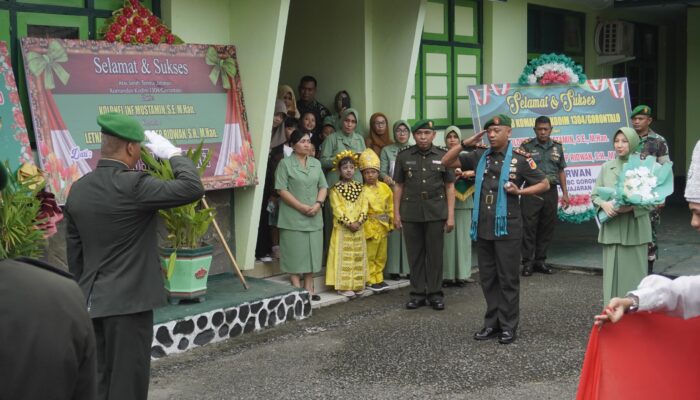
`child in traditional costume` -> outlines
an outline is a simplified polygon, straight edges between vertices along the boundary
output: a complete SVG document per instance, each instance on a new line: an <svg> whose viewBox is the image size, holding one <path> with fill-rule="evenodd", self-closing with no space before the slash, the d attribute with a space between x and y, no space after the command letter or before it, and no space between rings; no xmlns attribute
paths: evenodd
<svg viewBox="0 0 700 400"><path fill-rule="evenodd" d="M386 183L379 181L380 165L380 159L372 149L368 148L360 154L359 165L363 176L364 184L363 191L368 203L368 218L364 226L364 230L366 242L369 275L367 283L367 288L378 293L384 290L389 286L384 282L383 273L387 259L387 251L388 235L393 226L393 194L391 189Z"/></svg>
<svg viewBox="0 0 700 400"><path fill-rule="evenodd" d="M368 204L361 184L353 179L359 155L349 150L345 150L337 154L333 163L334 170L338 171L340 180L333 185L329 194L333 218L333 229L331 234L326 267L326 285L332 286L342 295L352 298L362 293L367 281L367 256L364 230L362 225L367 220Z"/></svg>

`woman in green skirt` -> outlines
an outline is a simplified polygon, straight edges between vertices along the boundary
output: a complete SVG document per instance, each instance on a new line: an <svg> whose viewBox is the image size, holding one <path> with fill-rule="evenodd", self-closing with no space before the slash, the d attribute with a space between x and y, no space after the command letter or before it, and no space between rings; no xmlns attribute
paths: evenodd
<svg viewBox="0 0 700 400"><path fill-rule="evenodd" d="M393 126L394 143L389 144L383 147L380 154L380 179L387 184L393 189L394 183L393 178L394 166L397 155L400 150L409 146L408 142L411 135L409 124L403 120L398 120ZM384 272L391 279L399 279L401 274L409 274L409 269L405 245L401 230L392 230L389 234L387 248L387 260Z"/></svg>
<svg viewBox="0 0 700 400"><path fill-rule="evenodd" d="M624 297L628 291L636 289L641 280L647 275L647 246L651 239L651 226L647 208L632 206L618 206L612 201L603 201L597 193L597 188L602 187L614 188L631 151L639 145L639 136L632 128L624 127L618 130L614 137L614 147L616 154L616 158L603 164L592 193L591 198L594 205L605 212L611 218L600 225L598 240L603 246L604 305L613 297Z"/></svg>
<svg viewBox="0 0 700 400"><path fill-rule="evenodd" d="M315 294L313 284L313 274L320 271L322 263L323 225L321 209L327 195L327 184L319 160L309 156L311 143L308 135L296 130L290 135L289 144L293 149L293 153L279 162L275 175L275 187L281 198L277 225L280 232L280 259L282 271L289 273L292 285L296 287L302 287L300 276L303 276L303 286L311 295L312 300L320 300L319 296Z"/></svg>
<svg viewBox="0 0 700 400"><path fill-rule="evenodd" d="M456 286L463 287L466 283L475 281L471 277L471 240L470 236L471 216L473 206L473 185L474 171L463 171L456 171L454 216L455 222L454 230L445 234L443 253L443 287ZM455 126L450 126L445 131L445 143L448 148L461 145L461 130Z"/></svg>

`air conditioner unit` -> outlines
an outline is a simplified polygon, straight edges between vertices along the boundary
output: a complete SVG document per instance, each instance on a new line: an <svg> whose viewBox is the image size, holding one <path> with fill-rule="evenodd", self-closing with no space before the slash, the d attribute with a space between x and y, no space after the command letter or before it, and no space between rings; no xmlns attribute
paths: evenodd
<svg viewBox="0 0 700 400"><path fill-rule="evenodd" d="M598 64L614 64L628 61L634 59L634 24L622 21L602 21L597 24L595 32L595 49L598 56Z"/></svg>

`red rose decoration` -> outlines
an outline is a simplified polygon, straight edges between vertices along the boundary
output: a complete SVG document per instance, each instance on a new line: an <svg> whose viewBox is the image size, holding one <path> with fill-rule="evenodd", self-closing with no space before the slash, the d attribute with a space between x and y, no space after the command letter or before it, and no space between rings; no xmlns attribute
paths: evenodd
<svg viewBox="0 0 700 400"><path fill-rule="evenodd" d="M133 16L132 22L131 20L132 25L138 28L143 26L143 20L139 17L135 16L134 18Z"/></svg>
<svg viewBox="0 0 700 400"><path fill-rule="evenodd" d="M136 41L139 43L144 43L146 38L146 35L142 32L140 32L136 34Z"/></svg>
<svg viewBox="0 0 700 400"><path fill-rule="evenodd" d="M138 9L138 13L140 17L145 18L147 18L150 14L151 16L150 10L147 9L147 8L140 6Z"/></svg>
<svg viewBox="0 0 700 400"><path fill-rule="evenodd" d="M181 40L174 35L169 30L158 17L153 14L150 10L142 5L139 0L124 0L124 6L120 9L113 12L113 18L110 25L104 27L101 31L105 40L110 42L119 41L126 43L152 43L157 44L165 42L172 44Z"/></svg>
<svg viewBox="0 0 700 400"><path fill-rule="evenodd" d="M129 7L124 7L122 10L122 15L126 17L126 18L130 18L133 14L133 8Z"/></svg>
<svg viewBox="0 0 700 400"><path fill-rule="evenodd" d="M116 37L114 33L110 31L105 35L104 39L109 42L112 43L116 41Z"/></svg>
<svg viewBox="0 0 700 400"><path fill-rule="evenodd" d="M121 37L121 41L126 44L131 43L132 39L132 35L128 33L124 33Z"/></svg>
<svg viewBox="0 0 700 400"><path fill-rule="evenodd" d="M161 35L156 32L155 32L150 35L151 42L155 44L159 44L161 39Z"/></svg>
<svg viewBox="0 0 700 400"><path fill-rule="evenodd" d="M112 25L109 31L115 35L119 34L122 30L123 29L123 25L119 25L115 23L116 24Z"/></svg>
<svg viewBox="0 0 700 400"><path fill-rule="evenodd" d="M122 26L126 26L128 22L128 18L123 15L121 15L117 18L116 22L120 25Z"/></svg>
<svg viewBox="0 0 700 400"><path fill-rule="evenodd" d="M166 43L171 44L173 44L175 40L175 39L174 35L171 34L167 34L166 39Z"/></svg>
<svg viewBox="0 0 700 400"><path fill-rule="evenodd" d="M149 25L154 26L158 26L159 22L157 17L155 15L151 15L148 17L148 21Z"/></svg>
<svg viewBox="0 0 700 400"><path fill-rule="evenodd" d="M129 3L135 8L139 7L140 5L140 4L139 0L129 0Z"/></svg>

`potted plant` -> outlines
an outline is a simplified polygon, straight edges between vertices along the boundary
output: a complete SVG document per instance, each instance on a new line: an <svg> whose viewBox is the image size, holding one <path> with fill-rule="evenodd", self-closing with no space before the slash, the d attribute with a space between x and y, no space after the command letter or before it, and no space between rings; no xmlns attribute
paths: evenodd
<svg viewBox="0 0 700 400"><path fill-rule="evenodd" d="M44 236L45 232L41 228L44 221L38 218L42 205L41 201L37 196L40 190L40 177L36 176L20 181L12 174L7 173L7 186L0 192L0 259L23 257L38 257L42 255L45 243ZM4 165L0 164L0 168L5 168L9 173L9 164Z"/></svg>
<svg viewBox="0 0 700 400"><path fill-rule="evenodd" d="M176 304L183 299L195 299L201 302L205 300L209 270L212 261L213 245L204 242L203 238L214 218L214 209L201 207L201 199L189 204L159 211L167 232L166 247L160 247L160 255L165 281L165 286L171 304ZM148 168L150 174L160 179L167 180L175 179L169 160L156 159L142 147L142 160ZM201 177L211 159L212 153L209 153L201 160L203 143L200 143L195 150L189 149L185 155L199 166L198 170Z"/></svg>

